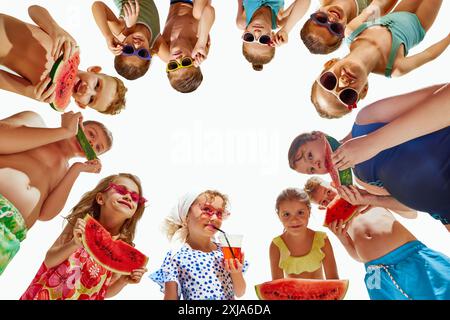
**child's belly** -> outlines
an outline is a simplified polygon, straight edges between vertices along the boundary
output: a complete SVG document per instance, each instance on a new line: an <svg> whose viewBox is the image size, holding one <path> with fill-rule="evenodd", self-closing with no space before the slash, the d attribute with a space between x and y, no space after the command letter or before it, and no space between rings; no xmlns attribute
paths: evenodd
<svg viewBox="0 0 450 320"><path fill-rule="evenodd" d="M411 233L392 216L392 214L385 209L381 208L374 208L365 214L357 217L354 222L349 233L353 241L357 252L364 262L373 260L383 256L406 243L416 239Z"/></svg>
<svg viewBox="0 0 450 320"><path fill-rule="evenodd" d="M312 272L304 272L300 274L289 274L288 277L289 278L311 279L324 279L324 277L322 267L320 267L320 268Z"/></svg>

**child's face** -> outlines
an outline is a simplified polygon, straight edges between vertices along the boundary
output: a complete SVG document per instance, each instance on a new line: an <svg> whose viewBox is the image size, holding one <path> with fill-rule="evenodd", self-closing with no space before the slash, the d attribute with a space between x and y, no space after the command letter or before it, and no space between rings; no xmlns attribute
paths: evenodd
<svg viewBox="0 0 450 320"><path fill-rule="evenodd" d="M146 49L150 53L149 42L147 38L143 33L139 32L136 32L129 35L124 39L123 44L125 45L129 45L133 46L136 51L142 48ZM130 56L123 55L122 59L124 59L126 64L133 65L137 67L141 66L147 60L144 60L135 55L128 55Z"/></svg>
<svg viewBox="0 0 450 320"><path fill-rule="evenodd" d="M84 132L89 142L97 155L101 155L110 149L111 147L108 137L104 130L98 125L94 123L90 123L84 126ZM73 140L74 146L76 153L82 156L85 156L84 152L81 147L77 139L75 137Z"/></svg>
<svg viewBox="0 0 450 320"><path fill-rule="evenodd" d="M264 21L257 20L255 21L252 20L246 28L243 33L244 34L248 32L253 34L255 41L250 43L248 42L244 42L244 47L245 45L247 51L251 51L253 55L267 55L271 52L272 48L268 45L264 45L260 44L258 40L261 36L265 35L270 36L273 40L273 33L271 27L271 25Z"/></svg>
<svg viewBox="0 0 450 320"><path fill-rule="evenodd" d="M294 167L297 172L304 174L326 174L327 170L325 165L326 155L326 148L324 134L320 134L315 140L304 143L297 151L295 158Z"/></svg>
<svg viewBox="0 0 450 320"><path fill-rule="evenodd" d="M88 72L80 71L78 73L72 96L80 108L84 108L89 107L98 111L105 111L115 99L117 87L116 81L110 76L96 72L94 68L91 72L88 68Z"/></svg>
<svg viewBox="0 0 450 320"><path fill-rule="evenodd" d="M211 216L209 211L205 210L205 208L213 208L219 211L223 210L223 206L224 204L223 199L219 197L215 197L213 201L209 201L208 197L205 195L200 195L191 207L188 215L187 222L190 235L191 234L195 234L200 236L204 236L211 237L217 232L216 228L220 228L222 224L222 220L214 212Z"/></svg>
<svg viewBox="0 0 450 320"><path fill-rule="evenodd" d="M177 60L180 64L183 57L191 57L193 48L194 48L194 44L186 39L182 38L177 38L177 39L173 41L170 45L170 55L169 60Z"/></svg>
<svg viewBox="0 0 450 320"><path fill-rule="evenodd" d="M322 185L318 185L312 193L311 196L311 201L314 203L319 205L319 209L325 209L330 202L337 196L337 193L333 188L324 186Z"/></svg>
<svg viewBox="0 0 450 320"><path fill-rule="evenodd" d="M286 231L291 233L295 233L304 231L307 226L309 221L310 211L306 204L300 201L294 200L288 200L280 203L278 209L278 216Z"/></svg>
<svg viewBox="0 0 450 320"><path fill-rule="evenodd" d="M341 39L336 35L335 35L330 31L326 25L322 25L312 22L309 26L309 33L313 34L319 38L320 38L322 43L328 46L333 46ZM344 29L346 25L346 15L340 6L331 5L329 6L324 6L320 8L317 12L321 12L327 15L329 23L337 23L341 24Z"/></svg>
<svg viewBox="0 0 450 320"><path fill-rule="evenodd" d="M128 178L124 177L118 177L112 182L120 188L111 187L108 191L102 193L101 199L96 199L102 207L102 215L110 215L110 219L122 222L132 217L136 211L138 206L138 202L134 201L130 193L134 192L139 195L139 189L136 183L132 180ZM122 190L126 192L126 194L122 194Z"/></svg>

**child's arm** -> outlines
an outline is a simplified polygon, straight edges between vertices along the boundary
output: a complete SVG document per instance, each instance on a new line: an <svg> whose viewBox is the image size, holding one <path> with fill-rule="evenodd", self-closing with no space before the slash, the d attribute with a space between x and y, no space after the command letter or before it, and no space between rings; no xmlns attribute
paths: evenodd
<svg viewBox="0 0 450 320"><path fill-rule="evenodd" d="M336 236L340 241L346 250L353 259L359 262L363 262L363 261L357 252L353 241L348 233L348 228L350 227L352 220L351 220L344 225L342 220L337 221L337 220L331 223L328 227Z"/></svg>
<svg viewBox="0 0 450 320"><path fill-rule="evenodd" d="M63 231L56 241L48 251L44 260L44 264L45 264L47 268L52 268L57 266L66 260L72 254L79 248L82 246L81 236L84 234L86 222L82 219L77 219L77 220L74 226L67 224Z"/></svg>
<svg viewBox="0 0 450 320"><path fill-rule="evenodd" d="M240 262L239 259L229 259L224 261L225 270L229 272L232 279L234 292L236 297L240 297L244 295L245 293L246 288L246 284L245 280L243 276L243 264L245 260L244 254L242 254L242 258Z"/></svg>
<svg viewBox="0 0 450 320"><path fill-rule="evenodd" d="M0 89L1 89L25 96L35 100L47 103L53 103L56 94L55 92L56 84L52 84L49 88L48 86L51 82L51 78L47 75L43 75L43 79L38 84L34 85L29 81L19 76L15 75L3 70L0 70Z"/></svg>
<svg viewBox="0 0 450 320"><path fill-rule="evenodd" d="M302 18L308 9L310 5L311 0L296 0L289 15L286 19L286 21L282 27L275 36L274 41L274 45L279 45L284 44L288 42L288 35L297 22Z"/></svg>
<svg viewBox="0 0 450 320"><path fill-rule="evenodd" d="M170 281L165 283L164 296L164 300L179 300L178 293L178 286L177 282L173 281Z"/></svg>
<svg viewBox="0 0 450 320"><path fill-rule="evenodd" d="M76 48L76 42L73 37L57 24L55 20L51 16L48 11L44 8L36 5L29 6L28 12L31 19L45 32L51 37L53 42L52 55L55 60L64 52L64 58L65 62L75 52Z"/></svg>
<svg viewBox="0 0 450 320"><path fill-rule="evenodd" d="M198 38L197 42L192 52L192 58L194 58L196 62L196 66L198 66L206 59L207 55L207 45L210 31L214 22L215 18L215 12L214 8L210 5L206 5L203 9L198 26L198 30L197 34Z"/></svg>
<svg viewBox="0 0 450 320"><path fill-rule="evenodd" d="M414 104L409 110L386 125L367 135L349 140L338 148L332 155L333 164L340 170L346 169L371 158L380 152L421 136L431 133L450 126L450 86L447 84L436 92L432 94L429 98Z"/></svg>
<svg viewBox="0 0 450 320"><path fill-rule="evenodd" d="M146 268L142 268L138 269L134 269L130 275L123 275L116 277L112 283L108 288L105 297L108 298L112 297L118 294L126 285L131 284L135 284L139 283L142 277L147 270Z"/></svg>
<svg viewBox="0 0 450 320"><path fill-rule="evenodd" d="M410 218L412 219L417 217L417 212L401 203L398 200L391 196L387 196L375 195L368 192L366 190L360 189L355 186L342 186L336 189L340 196L345 200L350 203L354 205L369 205L373 207L380 207L391 210L398 213L406 218Z"/></svg>
<svg viewBox="0 0 450 320"><path fill-rule="evenodd" d="M362 23L376 19L387 14L394 7L398 0L374 0L369 6L362 11L360 15L357 16L347 24L345 31L345 36L348 36L362 24Z"/></svg>
<svg viewBox="0 0 450 320"><path fill-rule="evenodd" d="M397 77L402 76L415 69L435 59L444 52L450 43L450 33L445 38L433 45L428 48L422 52L414 55L401 58L398 59L394 64L392 72L392 76Z"/></svg>
<svg viewBox="0 0 450 320"><path fill-rule="evenodd" d="M53 219L64 207L67 200L69 194L75 182L79 176L81 172L99 173L101 169L101 163L99 159L95 159L83 163L77 162L73 164L65 175L53 189L43 203L40 214L38 219L42 221L47 221Z"/></svg>
<svg viewBox="0 0 450 320"><path fill-rule="evenodd" d="M325 273L326 279L339 279L339 277L336 263L332 247L330 242L328 238L325 239L325 244L323 248L323 252L325 255L323 262L323 265Z"/></svg>
<svg viewBox="0 0 450 320"><path fill-rule="evenodd" d="M207 5L211 6L211 1L209 0L194 0L193 5L193 15L195 19L200 20L201 16L202 16L203 10Z"/></svg>
<svg viewBox="0 0 450 320"><path fill-rule="evenodd" d="M284 273L282 269L279 266L280 253L278 247L272 242L271 242L269 250L270 262L271 268L272 280L280 279L284 278Z"/></svg>
<svg viewBox="0 0 450 320"><path fill-rule="evenodd" d="M22 152L75 136L77 132L79 122L81 117L80 113L73 114L73 112L66 113L61 115L61 128L46 128L40 116L34 112L26 111L0 121L0 154L10 154Z"/></svg>
<svg viewBox="0 0 450 320"><path fill-rule="evenodd" d="M246 16L243 4L243 0L238 0L238 4L236 20L236 24L239 29L244 30L246 27Z"/></svg>
<svg viewBox="0 0 450 320"><path fill-rule="evenodd" d="M116 37L118 35L126 28L125 21L117 18L115 15L107 5L100 1L95 1L92 6L92 11L95 21L107 43L108 48L112 51L114 55L119 55L122 51L122 46L120 42Z"/></svg>

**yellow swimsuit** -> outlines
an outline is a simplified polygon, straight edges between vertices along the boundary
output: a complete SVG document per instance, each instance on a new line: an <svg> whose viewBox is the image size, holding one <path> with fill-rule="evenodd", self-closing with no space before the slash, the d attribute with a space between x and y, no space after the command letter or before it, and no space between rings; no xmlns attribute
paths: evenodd
<svg viewBox="0 0 450 320"><path fill-rule="evenodd" d="M279 267L284 270L285 274L300 274L304 272L311 272L315 271L321 267L323 258L326 256L321 249L322 249L325 244L325 240L327 237L326 233L322 232L316 231L314 237L311 249L309 253L303 256L296 257L292 256L287 246L281 237L279 236L273 239L273 243L279 248L280 254Z"/></svg>

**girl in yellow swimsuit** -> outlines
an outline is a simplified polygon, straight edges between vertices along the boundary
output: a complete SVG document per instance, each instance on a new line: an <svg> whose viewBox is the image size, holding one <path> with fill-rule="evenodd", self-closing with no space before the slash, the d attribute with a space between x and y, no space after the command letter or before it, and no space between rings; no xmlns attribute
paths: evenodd
<svg viewBox="0 0 450 320"><path fill-rule="evenodd" d="M294 278L319 279L339 279L336 263L331 244L324 232L315 231L308 228L308 223L310 215L311 207L309 199L306 193L300 189L290 188L281 192L276 201L276 209L279 218L284 227L284 232L279 236L274 238L270 246L270 258L272 277L273 280L280 279L285 277Z"/></svg>

